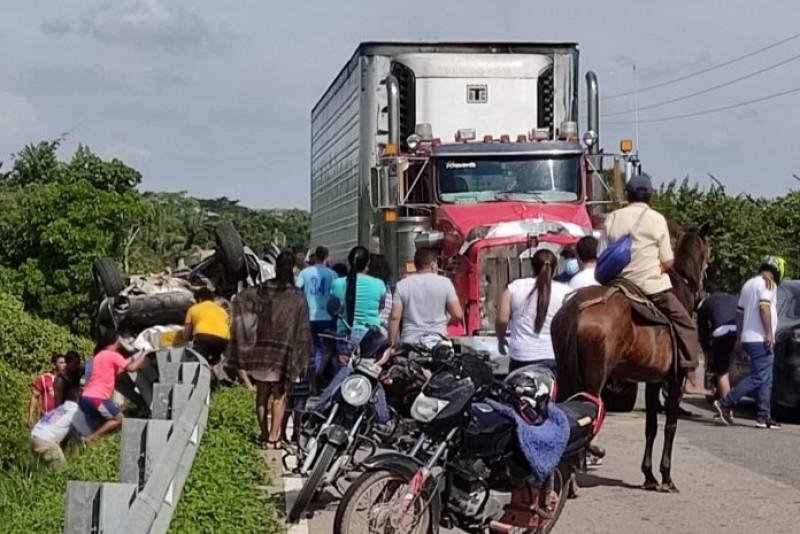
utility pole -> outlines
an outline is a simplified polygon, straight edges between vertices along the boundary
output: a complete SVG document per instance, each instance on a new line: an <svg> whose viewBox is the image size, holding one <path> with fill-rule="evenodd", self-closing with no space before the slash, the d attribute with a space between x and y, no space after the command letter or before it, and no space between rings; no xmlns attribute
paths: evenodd
<svg viewBox="0 0 800 534"><path fill-rule="evenodd" d="M635 121L634 119L635 127L635 150L637 158L638 159L639 148L640 144L639 131L639 118L638 97L636 79L636 66L634 63L632 68L633 84L633 93L634 103Z"/></svg>

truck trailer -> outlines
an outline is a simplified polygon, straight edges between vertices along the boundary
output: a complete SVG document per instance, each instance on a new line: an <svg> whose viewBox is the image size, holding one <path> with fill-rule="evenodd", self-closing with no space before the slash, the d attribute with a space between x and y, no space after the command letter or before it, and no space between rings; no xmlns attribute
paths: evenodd
<svg viewBox="0 0 800 534"><path fill-rule="evenodd" d="M443 271L452 279L465 311L464 322L448 332L458 344L499 357L494 329L497 299L510 281L531 274L529 257L542 246L555 252L589 234L603 241L602 224L606 208L621 191L622 168L633 159L627 142L624 155L605 153L599 149L599 100L596 75L586 73L588 121L581 139L578 127L579 52L576 43L361 43L311 112L311 244L328 246L335 261L346 261L348 251L357 244L386 255L398 280L413 270L413 255L418 246L438 249ZM603 177L603 158L612 158L618 180L611 187Z"/></svg>

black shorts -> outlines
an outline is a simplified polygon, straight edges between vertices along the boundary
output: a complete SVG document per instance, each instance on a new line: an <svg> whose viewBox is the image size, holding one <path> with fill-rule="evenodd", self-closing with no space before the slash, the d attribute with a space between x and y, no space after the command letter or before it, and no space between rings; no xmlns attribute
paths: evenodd
<svg viewBox="0 0 800 534"><path fill-rule="evenodd" d="M736 332L731 332L721 336L712 338L710 349L712 360L712 368L715 375L720 376L728 373L731 364L733 352L736 342L737 336Z"/></svg>
<svg viewBox="0 0 800 534"><path fill-rule="evenodd" d="M220 362L221 356L227 347L228 341L222 338L216 336L203 334L198 334L193 337L192 348L206 359L210 365L213 366Z"/></svg>

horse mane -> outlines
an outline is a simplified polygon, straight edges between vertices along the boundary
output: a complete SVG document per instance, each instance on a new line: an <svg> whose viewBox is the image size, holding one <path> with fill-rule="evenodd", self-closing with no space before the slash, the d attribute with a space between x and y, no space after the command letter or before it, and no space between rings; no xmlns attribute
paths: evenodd
<svg viewBox="0 0 800 534"><path fill-rule="evenodd" d="M705 239L700 233L694 232L684 232L679 235L675 249L673 270L687 281L693 291L697 291L701 288L707 259L707 247Z"/></svg>

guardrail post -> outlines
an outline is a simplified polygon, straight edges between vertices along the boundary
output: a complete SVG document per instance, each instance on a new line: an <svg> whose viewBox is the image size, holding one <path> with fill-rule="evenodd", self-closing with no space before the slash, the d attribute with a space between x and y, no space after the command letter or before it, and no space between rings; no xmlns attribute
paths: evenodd
<svg viewBox="0 0 800 534"><path fill-rule="evenodd" d="M190 397L192 389L192 384L159 384L154 385L152 419L168 419L175 420L179 418L184 408Z"/></svg>
<svg viewBox="0 0 800 534"><path fill-rule="evenodd" d="M67 485L67 505L64 529L64 534L99 534L112 531L118 524L119 520L129 509L137 495L137 488L135 484L123 483L106 483L69 481Z"/></svg>
<svg viewBox="0 0 800 534"><path fill-rule="evenodd" d="M121 459L121 481L129 483L134 483L141 489L152 473L153 467L163 453L168 443L168 437L172 429L172 421L158 420L124 419L122 430Z"/></svg>

